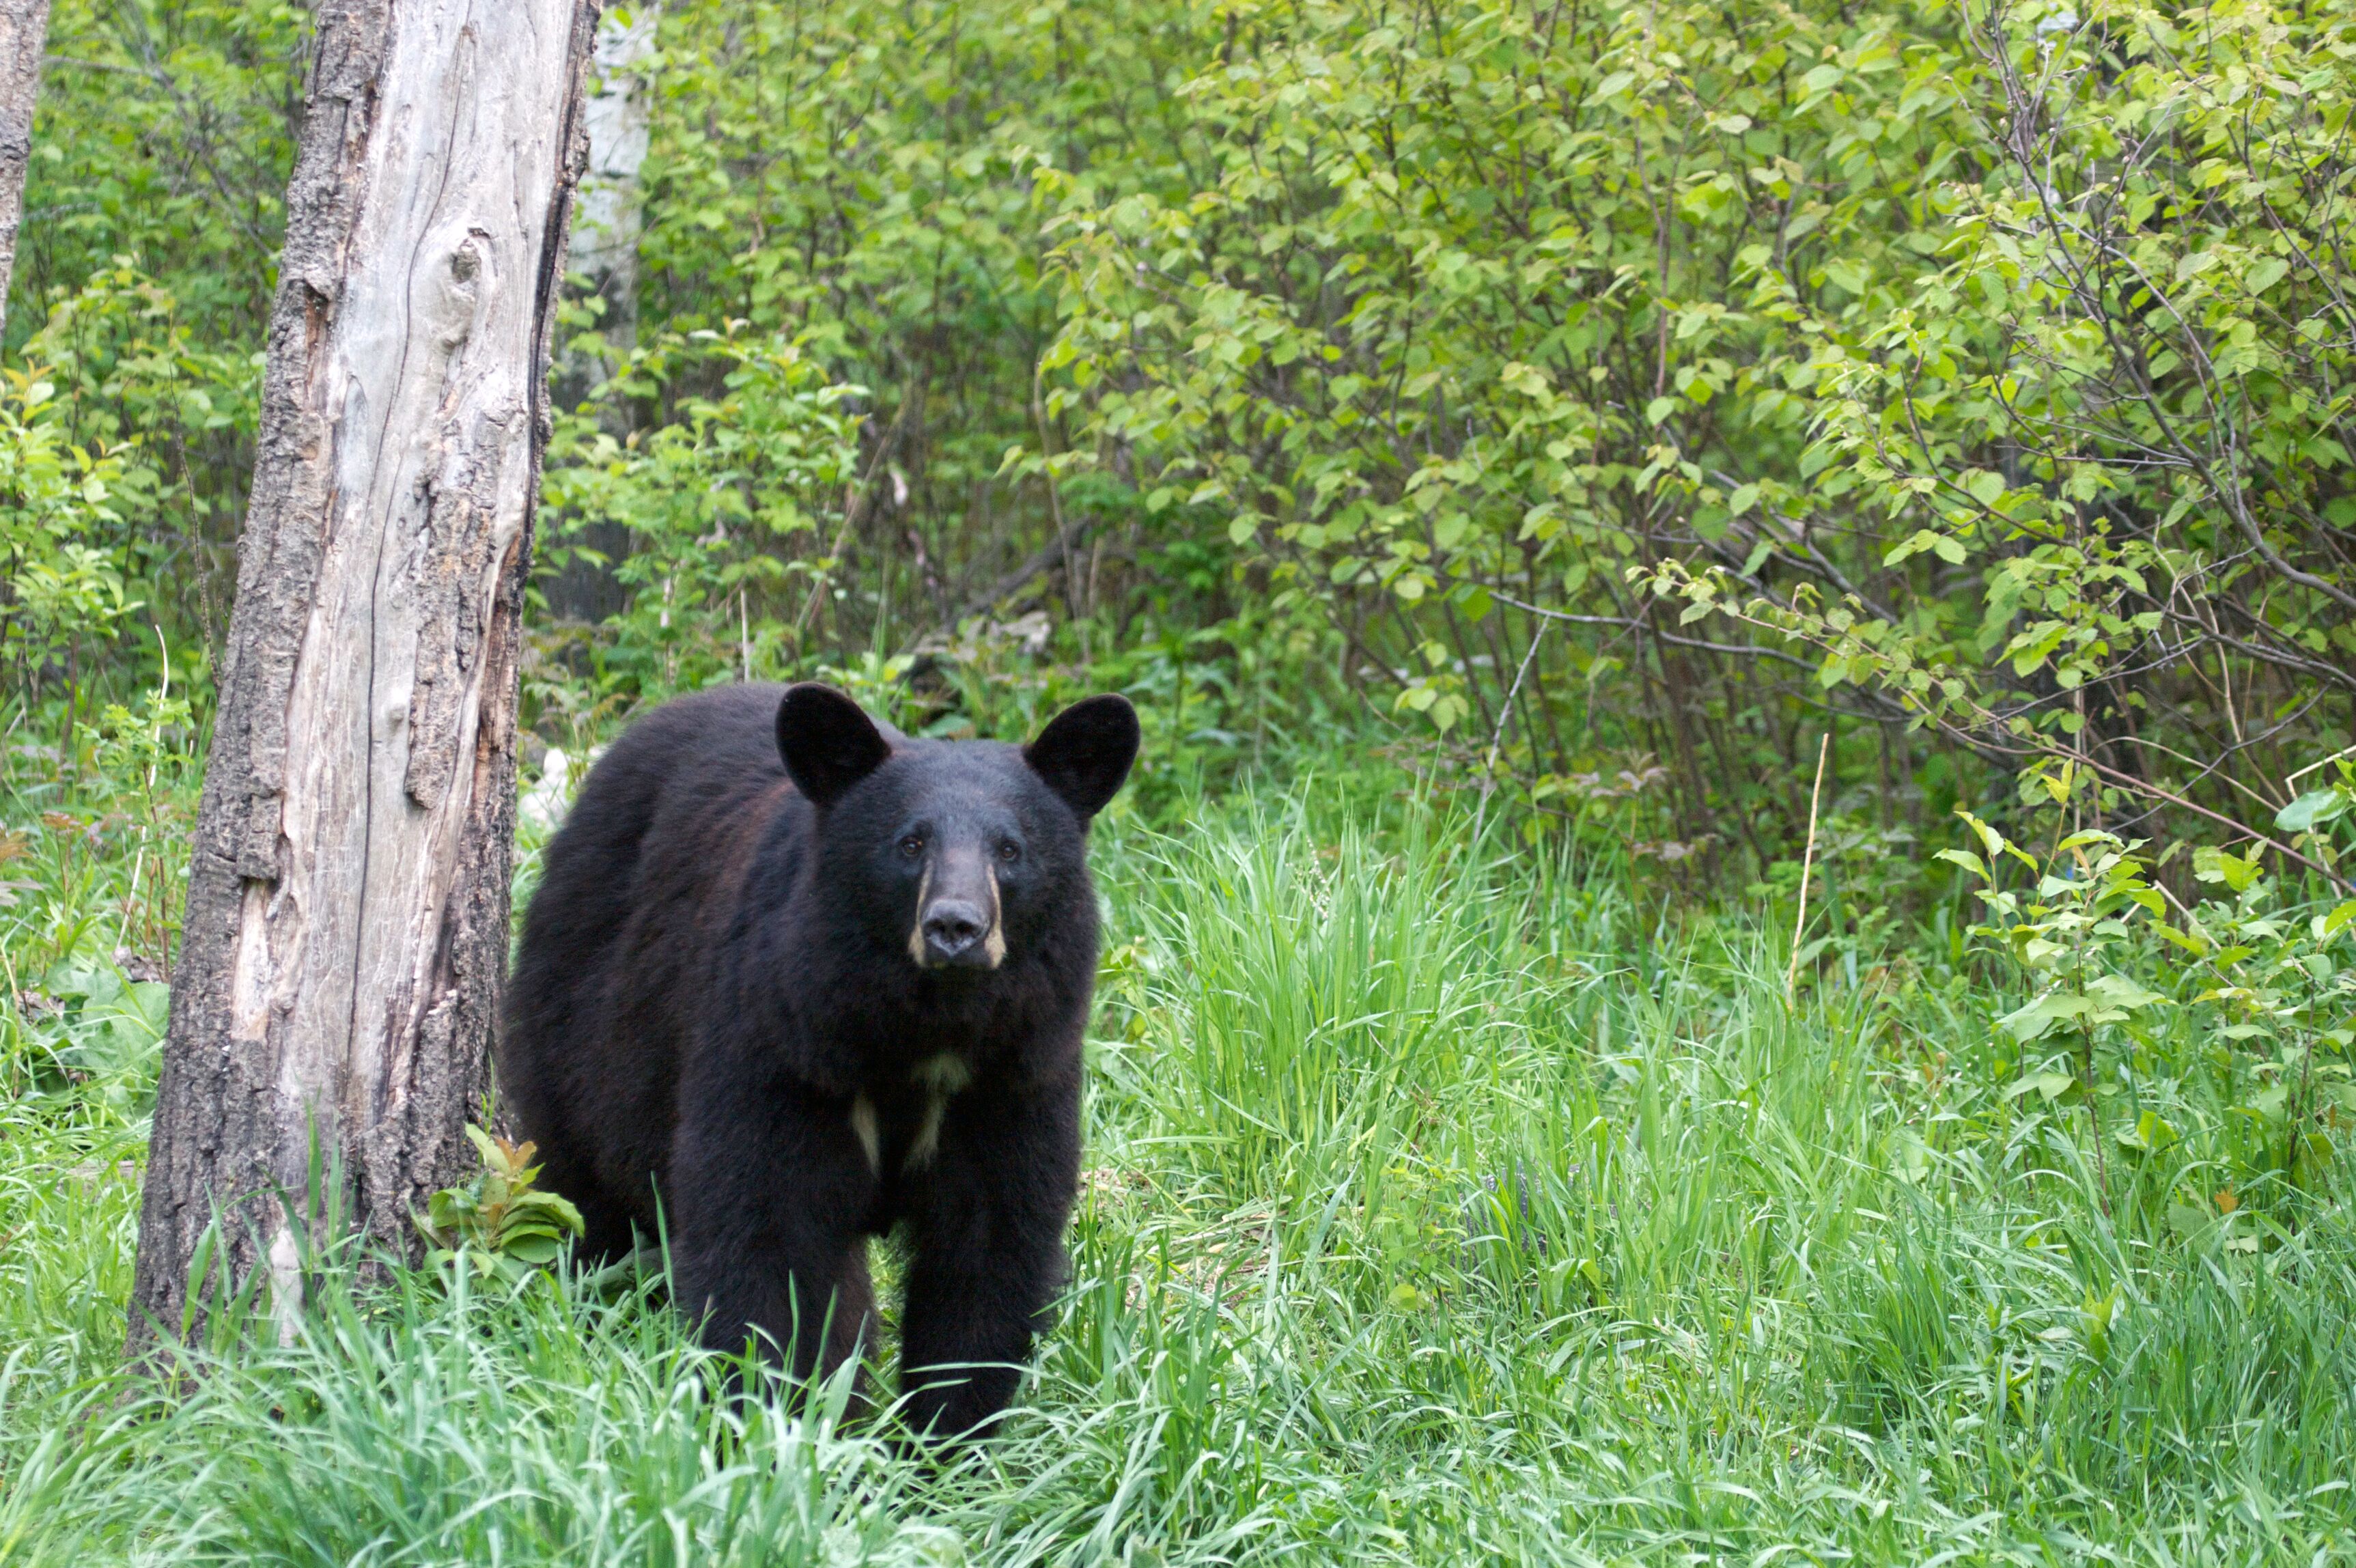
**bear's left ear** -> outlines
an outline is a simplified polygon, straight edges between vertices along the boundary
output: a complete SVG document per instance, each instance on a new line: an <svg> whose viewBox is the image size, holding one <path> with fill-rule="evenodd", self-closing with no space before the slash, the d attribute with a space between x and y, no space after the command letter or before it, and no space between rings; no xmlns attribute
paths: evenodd
<svg viewBox="0 0 2356 1568"><path fill-rule="evenodd" d="M822 683L802 682L787 688L776 714L777 745L787 773L799 791L817 807L826 808L889 757L891 748L871 719L849 696Z"/></svg>
<svg viewBox="0 0 2356 1568"><path fill-rule="evenodd" d="M1086 822L1100 811L1120 789L1135 759L1141 740L1138 718L1130 702L1116 693L1087 698L1064 710L1023 751L1029 767Z"/></svg>

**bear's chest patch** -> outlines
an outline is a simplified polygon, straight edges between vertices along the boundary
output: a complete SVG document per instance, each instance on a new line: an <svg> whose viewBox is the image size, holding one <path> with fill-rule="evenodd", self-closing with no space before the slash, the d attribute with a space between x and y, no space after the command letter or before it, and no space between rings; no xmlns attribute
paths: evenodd
<svg viewBox="0 0 2356 1568"><path fill-rule="evenodd" d="M941 1053L919 1062L910 1074L910 1082L917 1092L916 1117L900 1165L901 1174L911 1174L929 1167L937 1154L940 1131L950 1101L971 1083L971 1069L964 1060L952 1053ZM849 1114L850 1125L865 1156L872 1175L882 1176L885 1148L885 1129L874 1101L863 1092L854 1097Z"/></svg>

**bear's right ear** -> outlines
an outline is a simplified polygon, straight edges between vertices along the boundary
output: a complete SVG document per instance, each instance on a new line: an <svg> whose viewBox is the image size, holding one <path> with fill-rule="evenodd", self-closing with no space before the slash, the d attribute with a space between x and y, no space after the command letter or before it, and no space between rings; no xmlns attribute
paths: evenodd
<svg viewBox="0 0 2356 1568"><path fill-rule="evenodd" d="M784 695L776 717L777 744L784 765L796 788L817 807L828 807L890 757L890 746L865 713L849 696L823 683L805 682L790 686Z"/></svg>

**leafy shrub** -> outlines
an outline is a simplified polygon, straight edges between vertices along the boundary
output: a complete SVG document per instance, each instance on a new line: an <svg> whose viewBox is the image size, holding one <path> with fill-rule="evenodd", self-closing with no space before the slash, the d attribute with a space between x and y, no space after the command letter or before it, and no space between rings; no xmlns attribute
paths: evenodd
<svg viewBox="0 0 2356 1568"><path fill-rule="evenodd" d="M40 999L33 1004L34 1039L47 1058L46 1083L51 1093L71 1093L99 1101L124 1121L143 1119L152 1106L168 1009L169 987L156 979L129 979L118 964L84 949L56 962L40 980Z"/></svg>
<svg viewBox="0 0 2356 1568"><path fill-rule="evenodd" d="M530 1163L537 1146L529 1141L516 1145L469 1122L465 1130L484 1162L482 1172L466 1184L440 1190L431 1196L427 1214L415 1222L433 1248L428 1261L441 1268L464 1267L478 1277L498 1277L512 1283L555 1260L566 1237L582 1234L584 1223L576 1207L559 1194L535 1187L540 1167Z"/></svg>

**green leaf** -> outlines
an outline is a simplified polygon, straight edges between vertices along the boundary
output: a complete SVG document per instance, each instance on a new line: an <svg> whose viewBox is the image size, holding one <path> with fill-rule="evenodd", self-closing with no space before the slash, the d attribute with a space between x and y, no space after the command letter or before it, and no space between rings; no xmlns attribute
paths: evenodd
<svg viewBox="0 0 2356 1568"><path fill-rule="evenodd" d="M544 1213L555 1223L575 1234L583 1233L585 1228L584 1218L574 1204L559 1194L550 1191L538 1190L525 1194L516 1201L518 1206L529 1208L535 1213Z"/></svg>
<svg viewBox="0 0 2356 1568"><path fill-rule="evenodd" d="M2023 1044L2038 1039L2057 1023L2079 1018L2097 1010L2096 1004L2083 994L2056 990L1998 1019L1998 1026Z"/></svg>
<svg viewBox="0 0 2356 1568"><path fill-rule="evenodd" d="M2260 874L2261 865L2259 854L2241 857L2213 846L2200 846L2194 852L2193 864L2196 879L2210 883L2222 883L2237 895L2247 890Z"/></svg>
<svg viewBox="0 0 2356 1568"><path fill-rule="evenodd" d="M2350 795L2336 787L2304 793L2278 811L2275 820L2277 828L2288 832L2307 832L2342 816L2351 809Z"/></svg>
<svg viewBox="0 0 2356 1568"><path fill-rule="evenodd" d="M1949 862L1972 872L1983 880L1990 879L1990 871L1981 857L1968 851L1947 849L1937 852L1934 858Z"/></svg>
<svg viewBox="0 0 2356 1568"><path fill-rule="evenodd" d="M2111 1007L2136 1009L2170 1001L2163 994L2147 989L2126 976L2114 973L2099 976L2086 986L2088 996Z"/></svg>
<svg viewBox="0 0 2356 1568"><path fill-rule="evenodd" d="M2049 1103L2072 1096L2080 1087L2078 1080L2070 1074L2056 1072L2041 1072L2020 1079L2005 1090L2001 1097L2004 1101L2015 1101L2033 1092Z"/></svg>
<svg viewBox="0 0 2356 1568"><path fill-rule="evenodd" d="M2114 1136L2121 1145L2135 1151L2148 1153L2163 1149L2177 1142L2179 1135L2174 1127L2151 1110L2144 1110L2133 1123L2117 1129Z"/></svg>

